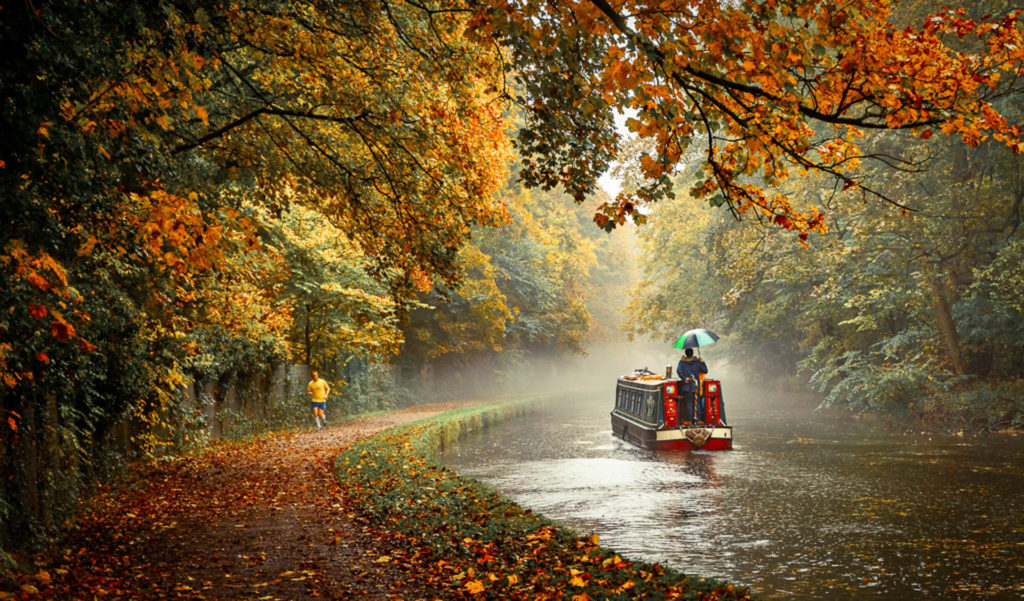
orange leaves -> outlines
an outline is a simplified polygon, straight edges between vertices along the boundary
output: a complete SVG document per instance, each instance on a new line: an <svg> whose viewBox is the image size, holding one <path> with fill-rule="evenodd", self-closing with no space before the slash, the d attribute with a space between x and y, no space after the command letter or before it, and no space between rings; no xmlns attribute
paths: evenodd
<svg viewBox="0 0 1024 601"><path fill-rule="evenodd" d="M433 287L433 282L430 276L421 269L419 267L412 270L411 276L414 287L418 292L425 293L430 291Z"/></svg>
<svg viewBox="0 0 1024 601"><path fill-rule="evenodd" d="M178 196L158 187L145 195L130 193L124 206L125 217L148 249L148 257L158 265L162 265L189 280L192 274L216 267L223 261L224 251L222 244L224 225L216 222L201 212L196 204L198 197L193 192L187 196ZM231 219L231 212L226 212L227 218Z"/></svg>
<svg viewBox="0 0 1024 601"><path fill-rule="evenodd" d="M38 346L51 350L49 344L53 342L65 343L73 340L95 349L78 335L75 325L88 321L88 316L73 307L82 301L81 295L68 283L68 275L63 266L51 255L45 251L29 252L22 240L11 240L0 255L0 269L13 287L12 292L24 303L17 307L29 321L25 325L32 331L48 336L51 340L34 343L35 348L24 346L22 350L24 359L33 358L39 363L45 365L50 363L50 355ZM13 387L19 382L32 380L33 375L25 364L19 365L13 360L14 346L3 340L0 344L0 379L6 387ZM26 339L16 341L22 345L28 343Z"/></svg>
<svg viewBox="0 0 1024 601"><path fill-rule="evenodd" d="M209 119L207 111L204 107L197 105L193 106L193 112L197 115L203 124L207 126L209 125Z"/></svg>
<svg viewBox="0 0 1024 601"><path fill-rule="evenodd" d="M24 242L17 240L9 242L5 253L0 254L0 267L8 268L18 277L43 292L53 292L62 298L70 298L70 294L67 289L67 276L63 267L48 253L41 250L38 255L34 256L27 252Z"/></svg>
<svg viewBox="0 0 1024 601"><path fill-rule="evenodd" d="M649 155L644 155L640 162L641 168L645 176L649 179L658 179L664 172L664 167Z"/></svg>
<svg viewBox="0 0 1024 601"><path fill-rule="evenodd" d="M714 193L741 211L757 205L784 215L797 230L808 220L785 213L788 202L769 200L764 188L776 187L793 174L816 171L835 178L840 186L848 180L859 182L851 190L889 200L884 192L852 175L864 159L856 141L859 129L917 129L939 127L973 147L990 136L1017 152L1021 135L987 101L1004 93L1016 94L1004 80L1007 73L1019 73L1024 63L1024 40L1018 11L1000 18L971 21L962 13L946 11L927 20L920 28L897 30L890 22L890 2L870 0L842 7L824 0L791 3L710 4L695 12L682 1L629 0L615 5L600 3L601 13L574 37L574 53L555 55L585 77L609 106L628 109L627 128L653 144L658 155L641 161L640 168L655 201L670 190L658 180L676 171L695 132L708 138L712 151L706 158L711 184L695 194ZM565 40L564 25L577 15L594 13L595 4L580 0L568 2L539 2L532 9L544 19L513 14L509 6L491 22L501 32L530 39L517 48L558 49ZM548 109L555 104L575 108L590 90L576 91L550 82L551 92L539 83L531 101L539 138L556 139L567 118ZM983 41L973 53L956 49L941 36L950 33ZM552 66L551 54L525 52L518 58L539 71ZM599 152L619 144L610 131L593 147ZM603 227L613 227L618 221L609 213L595 219ZM527 174L547 167L534 156L526 167ZM680 121L690 125L688 132L678 127ZM556 164L559 156L545 156Z"/></svg>

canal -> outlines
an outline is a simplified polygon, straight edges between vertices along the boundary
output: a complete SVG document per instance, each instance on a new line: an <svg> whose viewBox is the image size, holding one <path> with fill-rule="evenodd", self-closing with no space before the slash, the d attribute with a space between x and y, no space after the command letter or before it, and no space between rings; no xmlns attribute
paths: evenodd
<svg viewBox="0 0 1024 601"><path fill-rule="evenodd" d="M749 585L760 599L940 600L1024 598L1024 439L997 434L982 437L891 433L857 424L818 419L807 404L783 404L781 395L763 399L756 392L729 394L730 382L724 381L728 414L735 431L735 449L716 452L656 452L639 449L611 436L609 415L614 393L565 395L533 416L496 425L462 440L442 460L460 473L482 481L523 506L555 519L583 534L597 532L603 545L631 557L666 564L688 573Z"/></svg>

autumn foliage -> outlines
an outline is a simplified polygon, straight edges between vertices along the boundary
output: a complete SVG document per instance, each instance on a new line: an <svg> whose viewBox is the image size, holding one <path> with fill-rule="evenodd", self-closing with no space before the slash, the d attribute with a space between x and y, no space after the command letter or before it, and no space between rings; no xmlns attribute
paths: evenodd
<svg viewBox="0 0 1024 601"><path fill-rule="evenodd" d="M825 230L821 207L796 208L788 194L775 187L791 178L813 172L827 175L838 192L899 203L858 169L865 161L880 160L895 165L915 158L864 153L858 141L866 130L909 130L926 139L938 132L957 137L971 147L990 137L1019 154L1024 148L1020 129L993 102L1015 91L1024 66L1024 39L1019 10L972 20L964 10L943 9L902 30L892 24L893 3L886 0L860 0L844 3L816 0L723 3L716 1L579 0L570 2L494 2L473 17L480 36L508 39L525 93L523 109L528 121L518 136L526 182L544 186L563 185L580 199L593 192L597 179L619 155L620 143L613 116L623 110L630 132L649 142L651 150L642 160L644 185L623 194L602 208L594 220L604 228L644 218L639 209L669 195L687 149L698 144L704 168L690 189L694 196L802 233Z"/></svg>
<svg viewBox="0 0 1024 601"><path fill-rule="evenodd" d="M1020 154L1020 131L1004 107L1017 97L1024 49L1019 11L970 18L964 10L940 10L907 27L895 27L888 0L768 0L747 2L626 0L403 2L124 2L58 2L5 4L0 32L3 135L0 139L0 220L0 410L7 426L0 430L0 504L17 508L0 529L0 546L53 533L109 452L153 455L166 443L157 433L181 431L180 392L187 382L248 379L285 360L329 364L340 372L353 358L382 361L397 352L409 332L422 333L416 358L497 352L510 343L520 349L580 350L589 320L584 273L614 262L550 196L504 202L510 172L526 187L561 188L577 203L595 194L597 178L625 154L614 119L623 112L627 128L646 144L638 184L600 207L594 220L603 228L645 220L648 206L668 196L689 149L699 148L692 195L807 237L828 228L822 203L799 204L781 185L800 175L819 174L836 197L901 201L871 182L866 164L904 165L914 157L866 150L860 138L868 130L907 131L923 144L940 132L972 147L989 140ZM546 215L509 228L509 245L494 241L495 228L533 211ZM446 309L402 326L409 308L431 309L452 298Z"/></svg>
<svg viewBox="0 0 1024 601"><path fill-rule="evenodd" d="M0 395L5 426L0 437L4 483L0 503L17 508L0 533L0 545L36 538L55 528L91 475L102 473L101 457L112 448L115 429L121 452L146 456L160 451L167 435L185 427L174 415L184 385L190 380L217 381L256 376L293 356L295 322L314 303L331 303L345 332L323 356L336 364L349 356L387 357L398 345L397 308L426 287L459 279L458 253L472 226L496 225L506 217L494 194L505 184L509 156L508 119L492 85L500 78L500 54L464 38L465 16L402 4L384 12L360 2L269 6L262 2L194 5L161 2L131 5L102 1L3 7L5 132L0 144L0 178L5 191L0 239ZM303 256L351 276L307 283L315 270ZM311 215L311 228L301 229L293 215Z"/></svg>
<svg viewBox="0 0 1024 601"><path fill-rule="evenodd" d="M437 464L432 454L463 432L528 410L535 399L464 408L385 432L347 449L337 460L338 473L356 504L387 530L398 533L401 547L411 551L407 557L429 576L435 596L442 598L562 599L574 600L663 598L668 599L750 599L747 589L687 576L671 568L624 559L612 550L600 546L598 535L581 536L519 507L478 483Z"/></svg>

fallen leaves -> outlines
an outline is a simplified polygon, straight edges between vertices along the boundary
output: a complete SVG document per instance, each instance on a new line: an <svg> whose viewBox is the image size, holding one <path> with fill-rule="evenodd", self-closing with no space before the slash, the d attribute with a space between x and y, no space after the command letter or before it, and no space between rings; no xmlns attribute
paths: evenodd
<svg viewBox="0 0 1024 601"><path fill-rule="evenodd" d="M336 427L319 434L284 434L252 442L221 445L203 455L135 466L129 478L100 492L87 507L64 544L35 559L37 568L3 584L0 599L60 598L69 600L198 599L384 598L397 591L419 591L418 596L427 597L414 578L419 568L388 535L365 518L344 494L331 469L334 457L346 443L427 411L421 407L417 413L382 416Z"/></svg>
<svg viewBox="0 0 1024 601"><path fill-rule="evenodd" d="M600 548L597 533L581 537L509 502L479 483L462 477L430 460L430 452L450 437L483 422L490 423L523 410L523 405L496 403L453 412L438 418L388 431L348 449L337 460L338 474L355 505L364 509L368 520L383 524L404 542L401 547L414 550L409 559L419 581L439 598L474 596L507 599L618 599L647 597L717 599L749 599L747 590L719 586L711 580L696 581L663 566L626 561L608 549Z"/></svg>
<svg viewBox="0 0 1024 601"><path fill-rule="evenodd" d="M445 418L391 430L345 451L335 464L331 461L341 446L318 446L311 435L284 435L246 444L224 445L204 455L139 467L131 481L97 496L69 544L39 560L40 569L21 583L15 594L31 597L37 594L63 599L210 598L286 599L299 597L384 598L391 594L426 598L581 599L619 599L649 597L741 600L749 598L746 591L695 580L661 566L628 561L599 545L598 535L579 536L513 504L480 485L428 460L424 450L436 444L438 435L525 410L526 404L505 403L461 410Z"/></svg>

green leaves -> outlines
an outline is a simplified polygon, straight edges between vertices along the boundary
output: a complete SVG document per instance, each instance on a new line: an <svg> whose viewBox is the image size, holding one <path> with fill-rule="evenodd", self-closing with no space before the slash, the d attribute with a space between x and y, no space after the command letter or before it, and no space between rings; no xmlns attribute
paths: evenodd
<svg viewBox="0 0 1024 601"><path fill-rule="evenodd" d="M730 333L727 343L732 359L745 361L751 378L775 373L791 379L807 377L828 406L943 421L950 424L1007 425L1021 421L1011 397L1022 385L1022 317L1017 283L1020 246L1016 199L1020 181L1017 156L992 142L969 151L949 140L933 142L934 154L915 171L895 172L880 170L873 174L910 210L898 215L872 204L856 207L832 202L833 190L821 187L822 179L810 176L789 188L792 197L815 206L831 206L827 234L807 238L806 248L795 246L777 221L737 226L726 217L689 198L660 204L641 234L649 261L630 305L632 333L655 335L670 343L681 324L703 324ZM900 135L867 135L863 147L882 154L906 142ZM924 155L920 141L908 150Z"/></svg>

